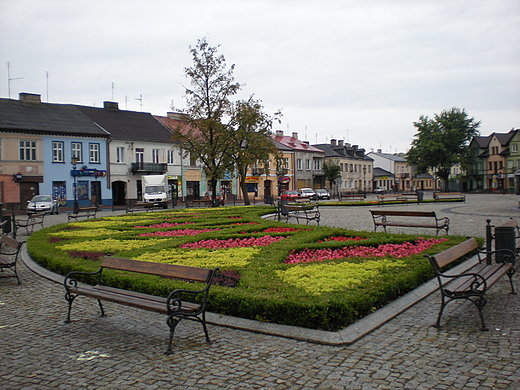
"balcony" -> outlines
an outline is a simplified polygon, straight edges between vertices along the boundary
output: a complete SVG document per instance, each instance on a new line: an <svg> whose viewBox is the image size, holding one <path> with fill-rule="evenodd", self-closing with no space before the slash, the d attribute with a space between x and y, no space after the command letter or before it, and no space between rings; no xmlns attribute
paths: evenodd
<svg viewBox="0 0 520 390"><path fill-rule="evenodd" d="M167 170L167 164L165 163L144 163L138 162L140 163L131 163L131 172L135 174L135 173L148 174L163 174L168 171Z"/></svg>

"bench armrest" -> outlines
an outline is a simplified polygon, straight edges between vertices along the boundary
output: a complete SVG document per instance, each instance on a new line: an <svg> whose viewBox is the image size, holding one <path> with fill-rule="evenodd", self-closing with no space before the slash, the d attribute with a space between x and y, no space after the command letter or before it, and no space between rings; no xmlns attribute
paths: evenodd
<svg viewBox="0 0 520 390"><path fill-rule="evenodd" d="M516 263L516 257L515 252L509 249L505 248L504 249L492 250L493 251L479 250L478 252L479 256L479 260L480 262L482 261L480 257L481 254L485 255L487 260L488 264L492 264L493 254L502 253L504 253L503 259L502 263L512 263L514 267Z"/></svg>
<svg viewBox="0 0 520 390"><path fill-rule="evenodd" d="M484 293L487 289L487 282L485 278L481 275L477 273L465 273L456 275L441 274L437 275L443 278L453 279L466 278L474 278L470 285L472 292L479 293ZM451 291L443 285L442 289L446 291Z"/></svg>
<svg viewBox="0 0 520 390"><path fill-rule="evenodd" d="M77 287L78 283L76 276L82 275L83 276L88 276L99 275L98 277L101 275L102 269L101 267L98 271L94 272L86 272L74 271L70 272L66 275L63 283L64 287L68 290L69 287Z"/></svg>

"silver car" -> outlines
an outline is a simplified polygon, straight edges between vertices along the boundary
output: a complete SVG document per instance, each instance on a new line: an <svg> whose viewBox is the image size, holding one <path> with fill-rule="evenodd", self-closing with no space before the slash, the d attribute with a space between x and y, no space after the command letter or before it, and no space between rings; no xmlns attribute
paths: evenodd
<svg viewBox="0 0 520 390"><path fill-rule="evenodd" d="M28 202L27 209L28 214L37 213L48 212L51 214L59 214L59 204L57 199L50 195L36 195Z"/></svg>

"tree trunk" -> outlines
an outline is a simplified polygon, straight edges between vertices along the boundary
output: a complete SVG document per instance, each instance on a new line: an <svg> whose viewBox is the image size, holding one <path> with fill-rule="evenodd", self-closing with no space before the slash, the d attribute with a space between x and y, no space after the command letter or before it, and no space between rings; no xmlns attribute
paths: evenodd
<svg viewBox="0 0 520 390"><path fill-rule="evenodd" d="M240 185L242 192L244 201L244 205L250 205L250 202L248 194L247 187L245 180L245 175L241 175L240 181Z"/></svg>

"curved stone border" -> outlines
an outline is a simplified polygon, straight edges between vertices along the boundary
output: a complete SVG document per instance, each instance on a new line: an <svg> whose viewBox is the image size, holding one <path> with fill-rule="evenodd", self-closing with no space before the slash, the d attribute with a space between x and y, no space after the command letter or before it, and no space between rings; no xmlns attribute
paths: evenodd
<svg viewBox="0 0 520 390"><path fill-rule="evenodd" d="M338 332L324 331L279 324L263 322L213 313L206 313L206 320L210 324L270 335L284 337L303 341L329 345L348 345L353 343L375 330L412 306L425 298L438 289L437 279L433 279L426 283L344 329ZM25 245L22 250L21 259L28 268L40 276L53 282L63 284L63 276L52 272L37 264L31 257ZM476 255L453 269L454 273L462 273L474 265L478 260Z"/></svg>

